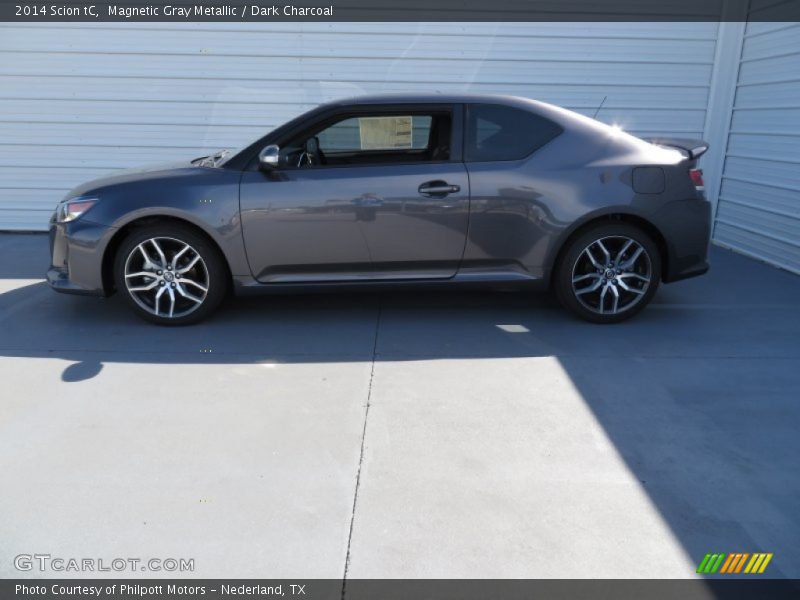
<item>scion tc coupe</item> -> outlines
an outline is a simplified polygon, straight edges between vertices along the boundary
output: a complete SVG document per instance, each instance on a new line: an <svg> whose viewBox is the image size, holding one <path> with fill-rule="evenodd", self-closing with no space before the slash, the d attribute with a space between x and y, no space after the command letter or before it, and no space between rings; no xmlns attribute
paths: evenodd
<svg viewBox="0 0 800 600"><path fill-rule="evenodd" d="M703 141L669 139L643 140L592 119L552 105L517 97L435 94L363 97L332 102L306 112L239 151L225 151L181 163L121 172L74 188L59 204L50 222L52 265L46 277L56 291L107 296L117 291L140 317L162 325L192 324L210 315L228 293L282 292L379 287L484 285L552 288L563 305L580 317L599 324L623 321L647 306L659 285L705 273L711 214L696 161L708 148Z"/></svg>

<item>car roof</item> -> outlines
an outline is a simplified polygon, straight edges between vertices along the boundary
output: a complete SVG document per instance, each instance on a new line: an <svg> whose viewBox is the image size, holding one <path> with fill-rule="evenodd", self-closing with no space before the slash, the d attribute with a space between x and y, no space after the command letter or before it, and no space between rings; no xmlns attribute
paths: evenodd
<svg viewBox="0 0 800 600"><path fill-rule="evenodd" d="M444 93L430 92L428 93L401 93L365 95L338 99L320 106L320 109L339 107L381 105L426 104L498 104L532 112L550 119L563 126L575 126L575 118L583 118L573 112L551 104L519 96L495 94L485 94L462 92L450 92Z"/></svg>
<svg viewBox="0 0 800 600"><path fill-rule="evenodd" d="M378 104L405 104L458 103L487 103L517 105L521 103L536 102L529 99L516 96L496 94L480 94L464 92L429 92L427 93L392 93L357 96L335 100L330 104L357 104L361 105Z"/></svg>

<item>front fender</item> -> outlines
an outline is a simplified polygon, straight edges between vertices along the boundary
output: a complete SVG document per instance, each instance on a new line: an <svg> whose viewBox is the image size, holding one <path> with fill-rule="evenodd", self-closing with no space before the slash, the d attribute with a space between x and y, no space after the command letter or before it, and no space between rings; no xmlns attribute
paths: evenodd
<svg viewBox="0 0 800 600"><path fill-rule="evenodd" d="M193 225L208 235L220 249L230 268L232 275L249 275L250 271L244 250L239 209L239 184L242 173L221 169L192 169L161 178L129 182L104 189L100 201L91 211L91 219L122 232L141 219L177 219Z"/></svg>

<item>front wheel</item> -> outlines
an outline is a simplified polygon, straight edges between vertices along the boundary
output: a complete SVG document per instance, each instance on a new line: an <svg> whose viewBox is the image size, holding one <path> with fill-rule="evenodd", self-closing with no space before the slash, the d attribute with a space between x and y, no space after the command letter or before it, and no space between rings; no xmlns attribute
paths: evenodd
<svg viewBox="0 0 800 600"><path fill-rule="evenodd" d="M615 323L630 318L644 308L654 296L660 280L661 262L658 248L651 238L637 227L624 223L609 223L592 227L572 241L557 266L554 283L556 293L563 306L584 319L596 323Z"/></svg>
<svg viewBox="0 0 800 600"><path fill-rule="evenodd" d="M218 306L224 297L227 286L226 272L223 261L218 251L207 239L190 228L177 225L157 225L134 230L121 244L116 255L114 273L116 288L139 316L151 322L164 325L187 325L204 319Z"/></svg>

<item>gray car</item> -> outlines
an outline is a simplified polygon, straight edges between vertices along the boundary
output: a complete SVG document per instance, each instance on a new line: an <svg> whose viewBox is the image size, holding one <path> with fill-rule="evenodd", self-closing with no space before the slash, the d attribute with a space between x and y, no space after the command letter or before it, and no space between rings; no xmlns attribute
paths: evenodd
<svg viewBox="0 0 800 600"><path fill-rule="evenodd" d="M237 294L342 289L453 286L551 287L565 307L593 323L619 322L634 315L652 299L660 282L670 282L706 273L711 214L696 161L708 146L702 141L666 139L645 141L571 111L532 100L503 96L431 94L363 97L324 104L279 127L242 150L222 152L182 163L122 172L74 188L57 207L50 226L52 265L46 277L56 291L107 296L118 290L137 314L158 324L189 324L207 317L231 290Z"/></svg>

